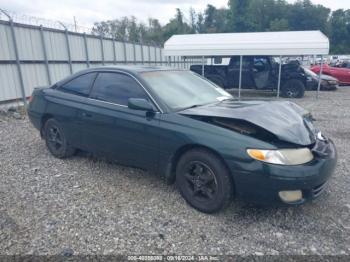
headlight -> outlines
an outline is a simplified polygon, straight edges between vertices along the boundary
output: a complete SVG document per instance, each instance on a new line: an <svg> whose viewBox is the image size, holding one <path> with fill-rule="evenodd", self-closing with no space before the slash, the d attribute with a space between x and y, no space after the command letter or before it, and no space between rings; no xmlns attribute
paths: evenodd
<svg viewBox="0 0 350 262"><path fill-rule="evenodd" d="M248 155L254 159L265 162L274 164L285 165L298 165L306 163L313 159L313 155L309 148L300 148L298 149L290 149L272 150L250 149L247 150Z"/></svg>

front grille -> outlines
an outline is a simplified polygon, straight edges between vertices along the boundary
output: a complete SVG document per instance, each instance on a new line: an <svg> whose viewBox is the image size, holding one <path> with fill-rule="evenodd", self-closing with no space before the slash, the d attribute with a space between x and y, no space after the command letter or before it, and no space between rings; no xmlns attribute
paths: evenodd
<svg viewBox="0 0 350 262"><path fill-rule="evenodd" d="M322 193L326 187L327 183L326 182L324 183L320 184L322 185L317 186L312 189L312 193L313 197L318 197L321 193L322 195Z"/></svg>

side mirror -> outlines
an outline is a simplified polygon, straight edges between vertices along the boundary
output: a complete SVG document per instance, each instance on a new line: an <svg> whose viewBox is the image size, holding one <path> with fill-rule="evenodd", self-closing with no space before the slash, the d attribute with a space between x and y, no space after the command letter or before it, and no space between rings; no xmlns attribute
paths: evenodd
<svg viewBox="0 0 350 262"><path fill-rule="evenodd" d="M148 100L139 98L129 98L128 101L128 108L136 110L148 111L149 112L154 112L154 110L153 106Z"/></svg>

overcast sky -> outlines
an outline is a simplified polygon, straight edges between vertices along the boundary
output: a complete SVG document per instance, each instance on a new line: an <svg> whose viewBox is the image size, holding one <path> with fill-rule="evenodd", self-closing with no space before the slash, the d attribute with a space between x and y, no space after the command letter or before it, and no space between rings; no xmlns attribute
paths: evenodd
<svg viewBox="0 0 350 262"><path fill-rule="evenodd" d="M207 4L211 4L219 8L227 6L228 0L128 0L39 0L0 0L0 8L21 14L40 17L48 19L59 20L65 23L73 23L73 18L75 15L78 25L84 26L91 26L93 22L98 21L134 15L139 20L146 22L149 17L158 18L163 25L175 15L175 8L181 8L186 16L191 5L196 10L204 10ZM350 0L312 0L313 3L321 4L334 10L339 8L350 9ZM293 2L296 0L287 0Z"/></svg>

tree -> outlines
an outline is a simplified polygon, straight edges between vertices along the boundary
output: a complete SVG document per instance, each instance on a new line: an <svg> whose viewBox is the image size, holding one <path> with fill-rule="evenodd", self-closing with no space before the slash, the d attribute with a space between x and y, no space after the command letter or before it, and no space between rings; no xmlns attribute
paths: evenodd
<svg viewBox="0 0 350 262"><path fill-rule="evenodd" d="M291 30L320 30L326 32L327 28L327 24L329 16L331 10L320 5L313 5L310 0L299 0L290 6L290 10L288 16L289 25Z"/></svg>
<svg viewBox="0 0 350 262"><path fill-rule="evenodd" d="M205 8L204 17L204 23L205 31L208 32L214 32L216 31L215 24L215 18L216 8L212 5L208 4L206 10Z"/></svg>
<svg viewBox="0 0 350 262"><path fill-rule="evenodd" d="M289 27L288 20L287 20L283 18L281 19L276 19L271 21L269 27L269 31L288 31L289 29Z"/></svg>
<svg viewBox="0 0 350 262"><path fill-rule="evenodd" d="M250 2L248 9L249 16L251 20L251 27L253 31L265 31L270 30L270 26L272 21L274 21L273 24L279 23L277 21L282 20L280 19L285 19L286 14L288 14L287 5L286 1L279 0L281 1L269 0L254 0Z"/></svg>
<svg viewBox="0 0 350 262"><path fill-rule="evenodd" d="M249 6L252 4L250 3L254 0L229 0L228 4L229 8L228 19L228 31L233 32L243 32L252 31L253 26L251 17L249 15Z"/></svg>
<svg viewBox="0 0 350 262"><path fill-rule="evenodd" d="M331 52L334 53L348 53L350 50L349 51L350 35L350 10L343 11L345 10L341 9L338 9L332 13L332 15L330 19L330 39L331 43L333 43L331 46Z"/></svg>
<svg viewBox="0 0 350 262"><path fill-rule="evenodd" d="M191 32L191 30L190 26L186 23L185 24L184 19L182 11L178 8L176 10L176 14L174 18L170 20L170 22L164 26L163 31L163 40L165 41L175 34L186 34Z"/></svg>
<svg viewBox="0 0 350 262"><path fill-rule="evenodd" d="M132 42L139 42L140 40L140 25L138 25L135 17L133 16L132 16L128 24L128 28L127 26L128 32L128 40Z"/></svg>
<svg viewBox="0 0 350 262"><path fill-rule="evenodd" d="M190 7L189 12L189 20L190 24L189 25L191 29L191 33L195 33L197 32L196 23L196 13L194 9L195 8Z"/></svg>
<svg viewBox="0 0 350 262"><path fill-rule="evenodd" d="M197 17L197 21L196 26L198 34L199 33L203 33L205 32L204 21L204 17L202 13L198 13Z"/></svg>
<svg viewBox="0 0 350 262"><path fill-rule="evenodd" d="M158 19L150 18L148 20L148 28L146 28L145 36L142 38L147 42L155 42L159 44L161 44L163 41L163 29Z"/></svg>
<svg viewBox="0 0 350 262"><path fill-rule="evenodd" d="M124 17L119 20L118 19L99 22L94 23L94 25L92 29L92 34L105 36L108 37L113 37L118 40L128 40L128 33L127 28L129 23L129 19L126 17Z"/></svg>
<svg viewBox="0 0 350 262"><path fill-rule="evenodd" d="M140 22L134 17L123 17L118 19L96 22L92 30L93 34L116 38L118 40L154 42L158 44L162 44L174 34L209 33L262 31L312 30L320 30L330 37L331 53L350 53L350 10L344 10L340 9L333 12L330 9L323 6L314 4L309 0L298 0L294 3L290 3L285 0L228 0L228 8L218 8L209 4L203 12L197 12L191 7L188 14L188 24L182 12L178 7L175 11L175 15L165 25L161 25L157 19L153 18L149 18L147 24Z"/></svg>

